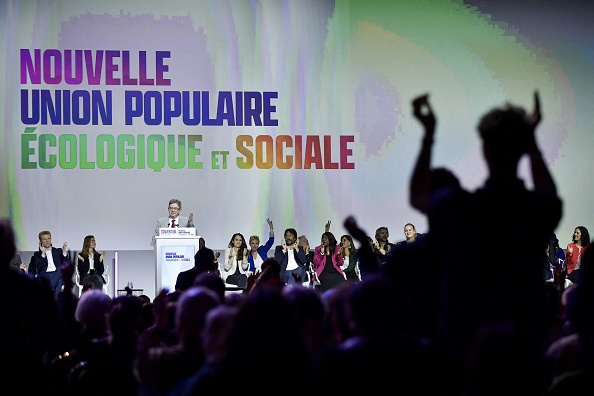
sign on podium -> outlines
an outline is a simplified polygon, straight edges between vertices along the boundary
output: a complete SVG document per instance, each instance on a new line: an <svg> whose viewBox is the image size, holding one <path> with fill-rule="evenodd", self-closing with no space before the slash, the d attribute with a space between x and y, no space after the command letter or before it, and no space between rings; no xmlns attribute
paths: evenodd
<svg viewBox="0 0 594 396"><path fill-rule="evenodd" d="M196 235L195 228L159 228L159 236L154 236L151 244L154 248L155 260L155 293L158 294L163 288L167 288L171 292L175 290L175 284L179 273L194 267L194 256L198 250L200 237Z"/></svg>

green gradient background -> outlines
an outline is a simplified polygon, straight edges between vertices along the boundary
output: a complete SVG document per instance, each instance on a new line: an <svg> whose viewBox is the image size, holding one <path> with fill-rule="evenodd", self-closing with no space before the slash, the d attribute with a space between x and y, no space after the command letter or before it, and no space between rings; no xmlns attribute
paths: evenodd
<svg viewBox="0 0 594 396"><path fill-rule="evenodd" d="M274 219L278 242L283 228L294 227L315 245L328 218L336 235L344 233L341 223L348 214L355 214L370 236L379 225L389 225L392 241L402 240L401 226L412 221L422 233L426 231L426 219L407 205L408 180L420 141L421 129L411 117L410 100L427 91L439 119L433 164L451 167L468 189L479 187L486 175L475 130L476 121L486 110L509 101L530 108L533 90L540 91L544 118L537 135L565 203L563 220L557 232L562 246L567 243L576 224L594 228L594 215L589 211L592 191L589 180L580 179L579 170L591 168L593 87L591 29L580 29L579 21L592 10L565 5L563 11L576 18L559 20L550 31L542 28L556 10L506 2L490 2L488 10L455 1L352 1L252 2L240 1L102 2L80 1L29 2L7 1L0 4L0 23L5 39L0 45L1 82L0 111L2 126L0 215L11 218L17 231L20 250L34 250L39 230L51 229L57 241L68 240L76 247L87 233L94 233L105 249L147 250L155 219L166 215L166 202L174 196L183 200L185 216L193 211L199 231L213 248L225 248L232 233L267 235L266 217ZM204 134L204 150L234 149L234 137L239 134L307 134L354 135L355 171L305 170L238 170L194 172L179 170L155 174L149 170L20 170L20 137L25 127L20 121L20 89L18 52L20 48L75 48L120 49L139 48L161 50L187 47L187 53L175 52L174 90L271 90L279 92L278 127L256 129L173 126L169 128L126 127L116 122L110 127L42 126L47 133L153 133ZM527 164L522 162L521 173L527 176Z"/></svg>

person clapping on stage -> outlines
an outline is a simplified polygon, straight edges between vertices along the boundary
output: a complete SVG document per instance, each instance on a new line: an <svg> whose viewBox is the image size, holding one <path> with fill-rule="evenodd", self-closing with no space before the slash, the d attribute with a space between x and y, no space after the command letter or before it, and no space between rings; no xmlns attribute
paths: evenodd
<svg viewBox="0 0 594 396"><path fill-rule="evenodd" d="M80 254L77 255L77 268L79 275L79 284L82 286L89 284L91 285L92 289L102 290L103 286L106 282L103 276L105 269L104 264L105 252L104 250L101 254L96 251L96 241L94 235L87 235L84 239L82 248Z"/></svg>

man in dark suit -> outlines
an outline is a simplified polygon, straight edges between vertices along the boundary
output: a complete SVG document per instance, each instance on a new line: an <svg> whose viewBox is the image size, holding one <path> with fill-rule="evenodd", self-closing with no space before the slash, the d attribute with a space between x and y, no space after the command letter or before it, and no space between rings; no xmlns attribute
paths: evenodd
<svg viewBox="0 0 594 396"><path fill-rule="evenodd" d="M171 199L168 205L169 217L158 218L155 230L155 236L159 236L159 228L173 228L180 227L191 228L195 228L193 221L193 212L187 217L180 215L182 208L182 204L180 200L176 199Z"/></svg>
<svg viewBox="0 0 594 396"><path fill-rule="evenodd" d="M307 266L307 257L304 249L299 247L297 240L297 231L291 227L285 230L283 244L275 247L275 251L274 258L280 263L281 271L281 280L287 284L300 283L308 281ZM297 275L298 279L295 279L294 273Z"/></svg>
<svg viewBox="0 0 594 396"><path fill-rule="evenodd" d="M63 284L60 269L63 260L67 255L67 249L68 243L64 242L61 249L52 246L50 231L41 231L38 236L39 240L39 250L32 255L28 268L28 273L36 277L40 276L44 278L48 281L53 292L56 298L61 291Z"/></svg>

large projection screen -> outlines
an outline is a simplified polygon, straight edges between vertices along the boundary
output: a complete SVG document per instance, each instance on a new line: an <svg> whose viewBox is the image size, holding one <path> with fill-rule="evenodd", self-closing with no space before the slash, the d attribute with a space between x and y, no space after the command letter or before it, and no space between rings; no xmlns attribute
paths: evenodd
<svg viewBox="0 0 594 396"><path fill-rule="evenodd" d="M491 1L241 1L90 1L86 0L0 1L0 67L2 142L0 146L1 216L12 218L21 252L36 250L38 231L51 229L55 242L68 241L75 250L87 234L95 235L102 250L148 250L157 218L166 216L169 198L182 200L182 215L193 214L197 229L212 249L224 249L235 232L267 238L267 218L273 220L278 244L285 228L293 227L316 246L328 220L337 238L344 233L343 220L352 213L371 236L379 226L389 226L391 241L401 240L404 223L413 222L420 233L428 231L426 218L408 203L408 180L423 132L411 115L411 99L428 92L438 119L433 165L450 167L468 190L480 187L487 175L475 128L481 114L508 101L531 110L534 90L540 91L544 119L536 135L564 203L563 220L556 231L562 246L567 244L576 225L594 228L591 181L586 170L593 169L594 126L594 6L589 2ZM525 159L519 169L528 186L532 184Z"/></svg>

